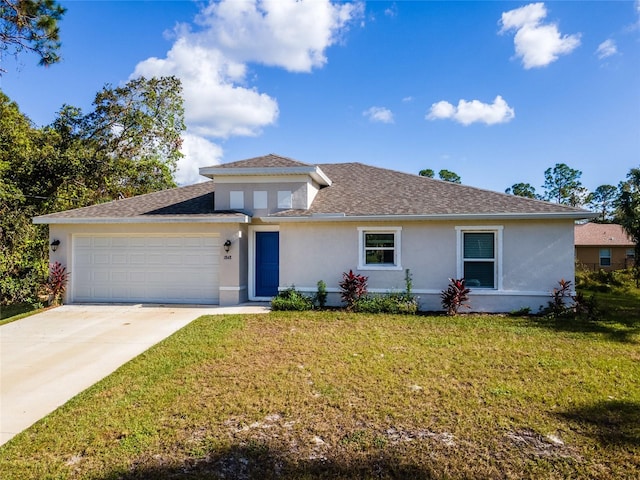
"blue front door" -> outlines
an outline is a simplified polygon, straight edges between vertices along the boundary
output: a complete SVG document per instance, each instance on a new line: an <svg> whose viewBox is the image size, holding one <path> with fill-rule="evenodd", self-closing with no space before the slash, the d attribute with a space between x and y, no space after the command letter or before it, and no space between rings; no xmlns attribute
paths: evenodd
<svg viewBox="0 0 640 480"><path fill-rule="evenodd" d="M255 236L255 297L272 297L278 295L279 277L279 232L256 232Z"/></svg>

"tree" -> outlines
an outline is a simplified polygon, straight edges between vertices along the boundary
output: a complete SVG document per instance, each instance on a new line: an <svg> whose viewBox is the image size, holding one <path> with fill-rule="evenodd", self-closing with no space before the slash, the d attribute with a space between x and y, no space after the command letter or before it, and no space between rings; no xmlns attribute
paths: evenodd
<svg viewBox="0 0 640 480"><path fill-rule="evenodd" d="M461 182L461 177L457 174L451 171L445 169L441 169L438 174L440 179L444 181L447 181L453 183L460 184Z"/></svg>
<svg viewBox="0 0 640 480"><path fill-rule="evenodd" d="M632 239L635 245L634 275L636 280L636 286L640 286L640 168L632 168L627 175L627 180L620 183L618 189L618 197L616 203L617 211L616 219L623 227Z"/></svg>
<svg viewBox="0 0 640 480"><path fill-rule="evenodd" d="M618 190L615 186L606 184L599 186L592 192L589 203L593 210L598 211L601 215L597 220L598 222L605 223L609 221L613 218L615 200L618 195Z"/></svg>
<svg viewBox="0 0 640 480"><path fill-rule="evenodd" d="M535 193L535 187L534 187L528 183L517 183L511 186L505 190L505 193L527 198L536 199L537 197Z"/></svg>
<svg viewBox="0 0 640 480"><path fill-rule="evenodd" d="M419 175L424 177L433 178L434 178L435 174L434 170L430 169L424 169L419 171Z"/></svg>
<svg viewBox="0 0 640 480"><path fill-rule="evenodd" d="M565 163L561 163L547 169L544 174L545 180L543 187L545 191L543 199L549 201L555 201L556 203L578 207L588 202L589 191L581 185L580 178L583 172L568 167Z"/></svg>
<svg viewBox="0 0 640 480"><path fill-rule="evenodd" d="M61 45L59 37L59 29L58 24L66 10L54 0L0 0L0 50L16 56L24 50L37 54L40 58L39 65L48 66L61 61L58 52ZM0 69L0 74L5 70Z"/></svg>

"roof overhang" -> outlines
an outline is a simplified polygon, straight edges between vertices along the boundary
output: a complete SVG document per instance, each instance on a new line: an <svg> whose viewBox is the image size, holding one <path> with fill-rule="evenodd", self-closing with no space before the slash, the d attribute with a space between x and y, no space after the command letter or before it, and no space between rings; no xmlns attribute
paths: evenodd
<svg viewBox="0 0 640 480"><path fill-rule="evenodd" d="M313 214L305 216L274 216L260 217L260 220L266 223L288 223L311 222L319 222L390 221L477 221L484 220L489 221L502 220L578 220L598 217L598 213L588 212L583 212L527 213L471 214L443 214L421 215L347 215L343 213L321 214Z"/></svg>
<svg viewBox="0 0 640 480"><path fill-rule="evenodd" d="M251 168L232 168L214 167L201 167L199 170L200 175L213 179L216 177L229 176L276 176L299 175L308 175L319 184L323 186L330 186L332 183L328 176L317 166L287 167Z"/></svg>
<svg viewBox="0 0 640 480"><path fill-rule="evenodd" d="M251 217L242 213L237 215L228 215L222 216L210 215L188 216L190 215L174 216L162 215L152 216L116 217L57 217L49 218L45 216L34 217L32 220L34 224L142 224L164 224L187 223L251 223Z"/></svg>

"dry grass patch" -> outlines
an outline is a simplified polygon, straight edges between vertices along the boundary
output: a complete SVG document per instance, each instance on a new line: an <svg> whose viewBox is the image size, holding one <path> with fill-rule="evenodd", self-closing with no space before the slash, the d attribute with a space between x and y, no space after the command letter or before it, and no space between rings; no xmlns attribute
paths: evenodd
<svg viewBox="0 0 640 480"><path fill-rule="evenodd" d="M598 331L563 331L525 319L493 316L415 317L346 314L341 312L295 313L280 312L264 316L203 317L115 373L7 444L0 452L2 479L55 478L125 479L154 478L636 478L640 462L640 367L638 353L640 338L634 332L621 341Z"/></svg>

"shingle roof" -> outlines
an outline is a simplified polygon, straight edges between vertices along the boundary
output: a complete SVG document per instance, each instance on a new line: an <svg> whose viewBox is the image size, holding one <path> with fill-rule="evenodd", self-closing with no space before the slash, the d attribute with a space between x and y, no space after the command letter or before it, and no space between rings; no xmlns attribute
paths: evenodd
<svg viewBox="0 0 640 480"><path fill-rule="evenodd" d="M169 217L187 217L191 218L206 217L213 215L221 215L238 216L236 212L214 212L214 182L208 181L203 183L160 191L134 197L62 212L36 217L36 223L47 223L51 220L68 220L94 218L98 219L119 218L137 219L152 218L159 220L164 216Z"/></svg>
<svg viewBox="0 0 640 480"><path fill-rule="evenodd" d="M486 215L509 214L574 214L579 216L588 212L580 209L481 189L357 163L319 164L319 166L333 182L331 186L320 190L309 210L288 211L279 213L273 216L309 216L315 214L343 213L348 216L395 215Z"/></svg>
<svg viewBox="0 0 640 480"><path fill-rule="evenodd" d="M574 218L588 218L594 215L581 209L505 194L357 163L323 164L317 166L333 181L332 185L321 188L308 210L290 210L271 215L272 219L336 214L347 216L459 216L463 215L491 217L501 215L559 215ZM246 217L242 213L214 211L214 181L209 181L189 186L172 189L73 210L56 213L34 218L35 223L46 223L88 219L124 219L128 221L182 217L192 218L217 216ZM215 168L247 168L255 169L284 168L305 166L316 167L284 157L271 154L266 156L220 165Z"/></svg>
<svg viewBox="0 0 640 480"><path fill-rule="evenodd" d="M272 154L234 162L226 163L213 166L216 168L278 168L301 167L312 167L313 165L295 160L290 158Z"/></svg>
<svg viewBox="0 0 640 480"><path fill-rule="evenodd" d="M634 244L632 240L624 230L622 226L617 224L607 224L587 223L575 226L574 242L576 246L614 246L633 247Z"/></svg>

